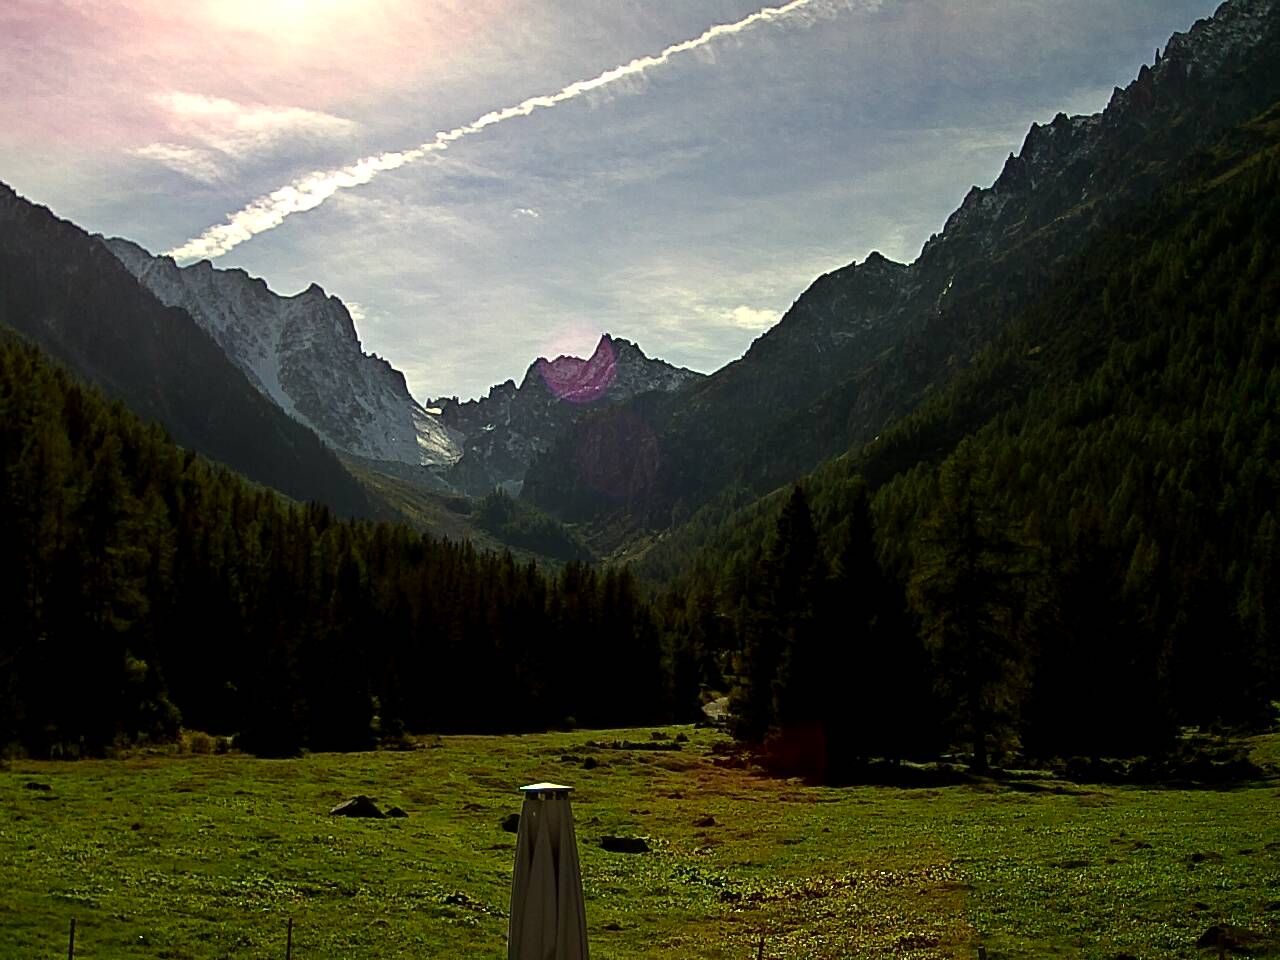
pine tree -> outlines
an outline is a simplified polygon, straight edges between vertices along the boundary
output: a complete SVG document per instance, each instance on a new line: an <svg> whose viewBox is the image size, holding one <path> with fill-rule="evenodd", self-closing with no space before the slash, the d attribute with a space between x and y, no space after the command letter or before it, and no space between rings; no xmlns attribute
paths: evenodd
<svg viewBox="0 0 1280 960"><path fill-rule="evenodd" d="M730 705L736 733L744 738L759 740L771 729L818 723L824 665L817 616L823 574L816 533L805 495L798 486L792 490L778 518L764 556L755 573L740 621L743 646Z"/></svg>
<svg viewBox="0 0 1280 960"><path fill-rule="evenodd" d="M1026 676L1027 650L1023 635L1028 573L1027 550L1015 542L997 510L987 476L988 466L973 438L966 438L941 468L936 506L923 526L909 588L911 602L921 618L922 637L933 655L958 734L971 743L973 768L986 770L992 747L1000 745L1013 729Z"/></svg>
<svg viewBox="0 0 1280 960"><path fill-rule="evenodd" d="M778 670L772 685L773 721L779 727L805 725L821 721L825 692L825 638L819 618L819 605L825 573L818 548L818 541L807 500L802 489L796 485L779 517L773 547L766 560L771 590L772 619L780 639Z"/></svg>
<svg viewBox="0 0 1280 960"><path fill-rule="evenodd" d="M851 777L858 762L879 756L893 760L929 751L937 742L937 718L932 689L932 671L926 653L904 610L906 601L899 584L887 575L877 558L869 495L860 477L849 482L844 518L839 525L836 558L823 603L822 630L831 637L826 665L825 722L828 738L828 776L837 781Z"/></svg>

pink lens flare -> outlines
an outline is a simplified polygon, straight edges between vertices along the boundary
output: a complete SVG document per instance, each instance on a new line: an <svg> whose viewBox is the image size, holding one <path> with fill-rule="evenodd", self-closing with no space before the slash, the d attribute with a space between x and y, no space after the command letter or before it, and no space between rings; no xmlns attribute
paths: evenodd
<svg viewBox="0 0 1280 960"><path fill-rule="evenodd" d="M617 368L617 358L611 341L607 336L601 338L592 356L587 361L576 357L560 356L552 362L540 357L534 366L550 392L559 399L576 404L590 403L603 396L615 379Z"/></svg>

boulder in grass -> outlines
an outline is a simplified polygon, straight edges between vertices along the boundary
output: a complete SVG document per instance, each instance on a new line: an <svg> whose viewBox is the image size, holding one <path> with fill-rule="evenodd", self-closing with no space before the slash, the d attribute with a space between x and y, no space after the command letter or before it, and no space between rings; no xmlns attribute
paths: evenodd
<svg viewBox="0 0 1280 960"><path fill-rule="evenodd" d="M386 816L369 797L364 795L359 795L337 805L331 809L330 815L363 818L382 818Z"/></svg>
<svg viewBox="0 0 1280 960"><path fill-rule="evenodd" d="M518 833L520 818L520 814L516 813L512 813L503 818L500 822L500 826L505 832L514 833Z"/></svg>
<svg viewBox="0 0 1280 960"><path fill-rule="evenodd" d="M406 818L409 816L407 812L398 806L393 806L386 811L386 817L391 818Z"/></svg>
<svg viewBox="0 0 1280 960"><path fill-rule="evenodd" d="M626 837L606 835L600 838L600 845L605 851L624 853L645 853L651 850L645 838L635 837Z"/></svg>

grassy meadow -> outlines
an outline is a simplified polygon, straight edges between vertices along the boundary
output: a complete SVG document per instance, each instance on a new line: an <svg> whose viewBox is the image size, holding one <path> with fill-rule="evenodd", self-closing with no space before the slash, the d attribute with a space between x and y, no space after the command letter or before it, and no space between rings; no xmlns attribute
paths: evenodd
<svg viewBox="0 0 1280 960"><path fill-rule="evenodd" d="M284 958L287 919L294 919L294 958L505 958L506 915L515 836L500 829L501 818L520 809L519 785L543 779L572 784L593 958L754 958L762 935L767 958L882 957L1003 957L1197 957L1196 940L1213 923L1232 923L1273 937L1262 955L1275 955L1280 926L1280 781L1222 790L1139 789L1040 782L905 789L885 787L815 788L717 764L711 748L719 733L672 727L692 738L677 752L592 747L591 741L648 740L650 730L439 739L419 750L264 760L238 755L170 755L81 762L15 761L0 774L0 958L66 957L68 924L77 918L76 955L87 960ZM408 819L358 820L329 817L331 806L360 792L409 811ZM647 837L647 854L609 853L597 843L604 834ZM1280 761L1280 737L1256 740L1255 759Z"/></svg>

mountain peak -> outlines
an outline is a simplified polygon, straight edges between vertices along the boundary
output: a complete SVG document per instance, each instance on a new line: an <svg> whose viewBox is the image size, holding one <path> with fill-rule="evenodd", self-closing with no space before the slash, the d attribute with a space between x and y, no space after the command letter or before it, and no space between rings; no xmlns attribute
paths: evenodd
<svg viewBox="0 0 1280 960"><path fill-rule="evenodd" d="M873 250L866 257L860 266L864 270L883 273L891 273L900 272L908 269L909 265L894 260L886 256L878 250Z"/></svg>
<svg viewBox="0 0 1280 960"><path fill-rule="evenodd" d="M386 361L363 353L350 313L338 298L329 296L317 282L291 297L273 293L264 281L240 269L221 270L205 259L187 267L178 267L170 257L153 257L131 240L111 239L103 243L129 271L164 304L185 309L259 390L292 417L315 430L331 447L366 459L430 466L448 466L462 453L455 438L436 418L429 415L410 397L403 375Z"/></svg>
<svg viewBox="0 0 1280 960"><path fill-rule="evenodd" d="M1202 138L1206 132L1253 113L1277 86L1264 77L1272 69L1277 48L1276 0L1226 0L1212 17L1199 20L1186 32L1174 34L1153 66L1144 64L1133 81L1115 91L1102 113L1072 116L1059 112L1049 123L1032 123L1018 153L1009 157L998 179L988 188L973 187L947 221L942 232L925 243L921 261L936 256L954 260L956 244L989 252L1019 235L1028 236L1060 216L1098 216L1098 207L1090 201L1105 194L1110 198L1108 209L1115 208L1118 190L1131 192L1134 200L1152 187L1151 177L1132 176L1133 166L1117 158L1144 140L1143 130L1153 130L1152 156L1180 157L1186 141ZM1251 88L1237 79L1245 72L1260 77Z"/></svg>
<svg viewBox="0 0 1280 960"><path fill-rule="evenodd" d="M577 357L561 355L552 362L540 357L531 368L538 373L546 387L556 398L573 403L589 403L603 396L613 382L617 369L617 357L611 337L606 333L600 339L591 357L585 360Z"/></svg>
<svg viewBox="0 0 1280 960"><path fill-rule="evenodd" d="M323 500L343 513L369 515L375 511L368 496L317 438L270 402L195 318L163 302L130 266L130 262L163 280L178 269L170 262L154 261L137 244L104 240L0 188L0 274L5 280L0 296L0 316L78 375L118 398L143 417L159 422L184 449L197 451L298 500Z"/></svg>
<svg viewBox="0 0 1280 960"><path fill-rule="evenodd" d="M440 408L444 424L466 436L465 453L447 476L460 490L483 495L498 486L512 493L518 493L532 461L551 447L586 410L622 403L642 393L673 391L703 375L645 355L637 344L604 331L589 358L561 355L552 360L540 356L531 364L518 388L511 379L491 389L487 398L459 404L456 399L428 401L428 406Z"/></svg>

